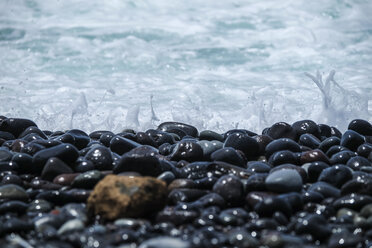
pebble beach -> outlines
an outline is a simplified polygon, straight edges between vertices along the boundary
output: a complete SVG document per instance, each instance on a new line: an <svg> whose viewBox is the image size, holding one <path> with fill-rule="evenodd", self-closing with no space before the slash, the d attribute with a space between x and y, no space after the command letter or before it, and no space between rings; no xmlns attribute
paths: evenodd
<svg viewBox="0 0 372 248"><path fill-rule="evenodd" d="M206 130L198 130L194 126L178 122L163 122L155 129L141 131L126 129L116 134L106 129L88 133L78 129L59 131L40 130L33 120L0 116L0 243L1 247L23 248L36 247L95 247L146 248L231 247L372 247L372 124L359 118L350 122L346 131L342 133L337 128L309 120L302 120L292 123L278 122L258 133L243 129L232 129L222 133Z"/></svg>

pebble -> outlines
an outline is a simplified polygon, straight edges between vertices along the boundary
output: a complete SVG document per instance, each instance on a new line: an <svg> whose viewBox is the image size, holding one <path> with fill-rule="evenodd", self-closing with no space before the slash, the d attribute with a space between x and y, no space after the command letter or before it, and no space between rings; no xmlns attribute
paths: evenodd
<svg viewBox="0 0 372 248"><path fill-rule="evenodd" d="M294 170L290 169L282 169L280 170L274 171L267 176L265 180L265 184L267 189L272 191L281 193L297 191L301 191L302 185L302 179L298 172Z"/></svg>
<svg viewBox="0 0 372 248"><path fill-rule="evenodd" d="M220 161L228 163L242 167L245 167L246 163L245 159L241 153L240 153L235 149L231 147L224 147L226 148L221 148L215 151L210 155L210 159L213 161Z"/></svg>
<svg viewBox="0 0 372 248"><path fill-rule="evenodd" d="M239 179L239 178L233 175L225 175L218 179L218 181L214 184L213 188L213 192L214 192L222 196L226 202L227 202L233 206L239 205L242 201L244 198L244 191L243 184Z"/></svg>
<svg viewBox="0 0 372 248"><path fill-rule="evenodd" d="M21 187L17 185L13 184L8 184L6 185L0 186L0 200L16 200L26 202L28 201L28 196L25 190Z"/></svg>
<svg viewBox="0 0 372 248"><path fill-rule="evenodd" d="M372 164L371 125L368 121L357 119L352 121L344 134L336 128L306 120L290 124L279 122L266 129L259 135L246 129L232 129L221 134L208 129L200 132L193 126L177 122L160 123L158 130L150 129L144 132L126 129L116 135L109 131L97 131L89 134L77 129L53 132L39 129L31 120L0 117L0 219L1 223L0 234L5 247L116 247L292 247L368 247L372 232Z"/></svg>
<svg viewBox="0 0 372 248"><path fill-rule="evenodd" d="M73 173L73 170L66 164L63 161L56 157L52 157L48 159L41 173L41 178L45 180L52 181L57 176L63 174Z"/></svg>
<svg viewBox="0 0 372 248"><path fill-rule="evenodd" d="M232 147L243 152L247 158L253 158L259 155L258 153L259 149L259 146L256 140L248 135L238 132L229 135L226 139L224 143L223 147Z"/></svg>

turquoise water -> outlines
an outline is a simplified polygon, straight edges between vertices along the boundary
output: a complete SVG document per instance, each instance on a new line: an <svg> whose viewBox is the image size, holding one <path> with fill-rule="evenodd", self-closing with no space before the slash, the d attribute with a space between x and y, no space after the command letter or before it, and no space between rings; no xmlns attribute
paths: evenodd
<svg viewBox="0 0 372 248"><path fill-rule="evenodd" d="M344 129L347 122L354 118L363 118L372 122L372 0L291 1L95 1L35 1L1 0L0 5L0 113L7 116L24 117L34 119L41 128L56 129L81 128L85 130L104 129L119 131L125 127L145 129L155 126L163 121L173 120L190 123L201 129L216 129L222 131L235 127L257 131L278 121L292 122L301 119L310 118L320 123L328 123ZM337 71L333 80L329 82L329 92L324 96L310 77L306 76L305 72L315 75L318 70L325 84L328 73L333 70ZM152 96L153 113L150 101ZM329 103L325 108L324 101Z"/></svg>

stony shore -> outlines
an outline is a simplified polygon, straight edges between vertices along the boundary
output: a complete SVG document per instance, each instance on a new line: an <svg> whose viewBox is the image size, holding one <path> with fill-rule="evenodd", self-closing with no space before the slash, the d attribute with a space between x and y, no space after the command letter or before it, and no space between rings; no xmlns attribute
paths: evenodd
<svg viewBox="0 0 372 248"><path fill-rule="evenodd" d="M24 248L37 247L60 248L82 247L91 248L105 247L137 248L238 247L372 247L372 125L368 121L357 119L350 122L347 131L341 133L337 128L307 120L303 120L290 124L284 122L276 123L257 134L245 129L234 129L221 134L210 130L201 131L190 125L174 122L164 122L154 129L141 132L127 129L115 134L110 131L96 131L88 134L81 130L54 131L40 130L32 120L0 116L0 238L0 247Z"/></svg>

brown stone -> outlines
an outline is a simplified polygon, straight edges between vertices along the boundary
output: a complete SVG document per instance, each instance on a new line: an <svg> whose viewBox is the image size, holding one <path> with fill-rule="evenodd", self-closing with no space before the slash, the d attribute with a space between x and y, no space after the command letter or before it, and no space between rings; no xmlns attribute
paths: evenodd
<svg viewBox="0 0 372 248"><path fill-rule="evenodd" d="M153 177L142 177L124 176L108 175L96 185L87 202L87 207L89 212L95 215L99 215L106 220L113 220L118 218L135 217L142 217L160 209L164 206L167 193L166 183Z"/></svg>

